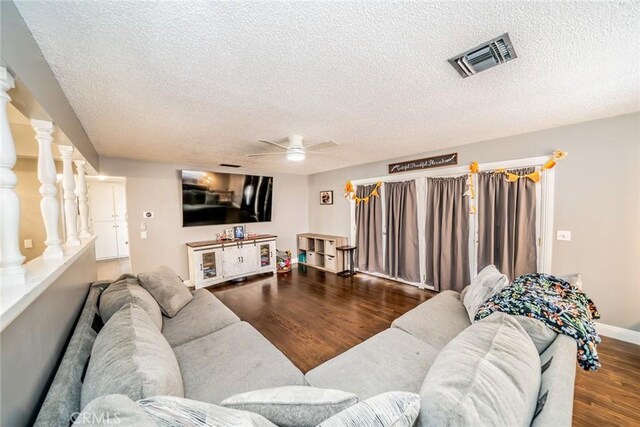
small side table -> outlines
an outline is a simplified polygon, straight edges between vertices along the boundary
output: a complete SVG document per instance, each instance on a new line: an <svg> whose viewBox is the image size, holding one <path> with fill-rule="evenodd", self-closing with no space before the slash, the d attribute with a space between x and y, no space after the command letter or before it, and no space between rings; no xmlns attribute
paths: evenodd
<svg viewBox="0 0 640 427"><path fill-rule="evenodd" d="M356 249L356 246L340 246L335 249L342 252L343 267L345 264L345 256L348 252L349 262L349 269L346 269L337 273L338 276L345 277L350 277L356 274L354 262L354 253Z"/></svg>

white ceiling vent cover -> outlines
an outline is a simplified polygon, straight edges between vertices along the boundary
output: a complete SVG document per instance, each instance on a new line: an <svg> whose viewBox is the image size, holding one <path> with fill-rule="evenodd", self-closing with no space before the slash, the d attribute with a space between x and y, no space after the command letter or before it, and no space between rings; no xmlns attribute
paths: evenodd
<svg viewBox="0 0 640 427"><path fill-rule="evenodd" d="M504 34L465 52L448 60L463 78L469 77L487 69L491 68L516 58L517 56L510 39L508 33Z"/></svg>

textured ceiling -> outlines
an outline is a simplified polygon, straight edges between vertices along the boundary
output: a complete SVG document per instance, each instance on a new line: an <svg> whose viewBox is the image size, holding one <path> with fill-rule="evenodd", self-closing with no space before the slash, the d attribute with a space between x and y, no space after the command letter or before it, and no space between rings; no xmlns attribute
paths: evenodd
<svg viewBox="0 0 640 427"><path fill-rule="evenodd" d="M425 2L411 3L371 2L122 2L16 1L18 8L100 155L189 164L236 163L266 171L306 174L640 110L640 7L638 2ZM463 80L447 62L448 58L508 31L519 59ZM257 139L278 140L292 134L304 135L309 143L332 139L342 144L297 165L278 158L247 159L244 154L270 149Z"/></svg>

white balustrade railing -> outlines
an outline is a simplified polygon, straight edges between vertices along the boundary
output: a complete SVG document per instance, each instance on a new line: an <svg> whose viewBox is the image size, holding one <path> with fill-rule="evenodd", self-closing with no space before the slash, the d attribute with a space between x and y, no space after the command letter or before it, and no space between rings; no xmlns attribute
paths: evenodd
<svg viewBox="0 0 640 427"><path fill-rule="evenodd" d="M77 216L78 208L76 200L75 189L76 185L73 173L73 155L74 147L69 145L59 145L58 147L61 154L63 165L63 176L62 180L64 204L65 223L66 235L66 246L73 246L80 245L81 242L78 236L77 223Z"/></svg>
<svg viewBox="0 0 640 427"><path fill-rule="evenodd" d="M77 184L76 193L78 197L80 220L80 230L79 237L83 240L90 239L92 236L89 227L89 212L87 190L86 173L85 168L86 162L83 160L76 160L75 162L77 173Z"/></svg>
<svg viewBox="0 0 640 427"><path fill-rule="evenodd" d="M43 254L44 258L61 258L63 255L59 230L59 221L60 213L59 202L57 197L56 174L56 169L52 149L52 145L54 126L52 122L39 120L32 120L31 123L36 133L36 138L39 148L38 154L37 173L38 179L41 184L39 192L43 196L40 203L41 211L46 233L46 238L45 242L46 248Z"/></svg>

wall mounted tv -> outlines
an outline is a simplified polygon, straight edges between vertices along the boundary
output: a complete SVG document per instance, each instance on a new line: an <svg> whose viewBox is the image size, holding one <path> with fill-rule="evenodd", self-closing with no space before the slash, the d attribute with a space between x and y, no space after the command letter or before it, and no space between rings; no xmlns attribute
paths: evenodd
<svg viewBox="0 0 640 427"><path fill-rule="evenodd" d="M273 177L212 172L182 170L181 174L182 178L182 197L183 227L222 224L233 224L271 221L272 205Z"/></svg>

